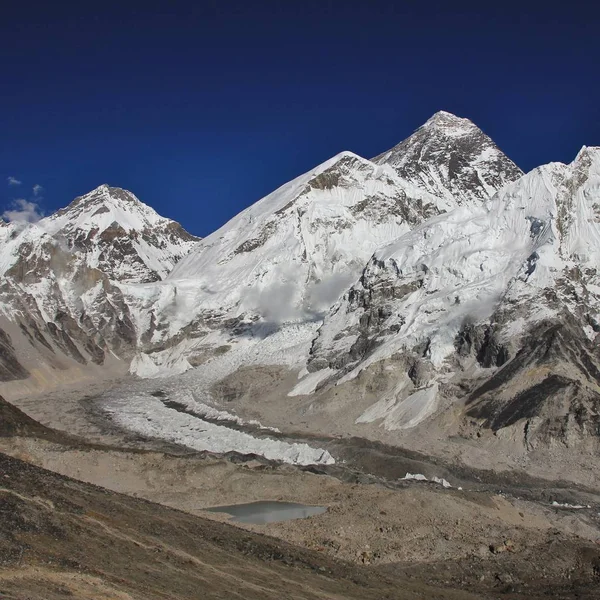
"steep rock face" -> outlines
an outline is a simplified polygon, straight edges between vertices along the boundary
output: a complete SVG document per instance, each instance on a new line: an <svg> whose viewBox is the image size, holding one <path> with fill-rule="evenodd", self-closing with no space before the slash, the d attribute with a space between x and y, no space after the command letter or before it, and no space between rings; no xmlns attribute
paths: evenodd
<svg viewBox="0 0 600 600"><path fill-rule="evenodd" d="M584 148L571 165L551 164L535 170L502 189L485 206L465 207L433 218L373 255L360 279L328 314L312 347L308 371L328 368L329 382L349 380L370 364L389 358L405 361L405 378L384 409L372 412L378 420L393 412L407 415L393 422L398 429L416 426L435 411L443 394L467 400L467 415L490 428L521 427L535 417L535 425L527 425L527 443L549 438L549 432L561 431L562 440L578 438L574 428L598 435L599 388L597 339L600 285L597 269L600 247L600 148Z"/></svg>
<svg viewBox="0 0 600 600"><path fill-rule="evenodd" d="M34 224L8 223L0 222L0 313L18 326L20 332L40 357L62 355L82 365L90 363L103 364L107 351L125 359L132 357L136 347L137 337L130 310L120 286L160 280L172 269L173 265L197 243L197 239L186 232L176 223L162 217L127 191L103 185L86 195L76 199L66 208ZM4 377L26 378L27 369L15 370L13 360ZM7 341L3 354L9 362L10 348Z"/></svg>
<svg viewBox="0 0 600 600"><path fill-rule="evenodd" d="M558 442L568 447L582 445L587 445L596 452L600 446L600 353L597 345L587 337L577 319L572 314L565 312L553 320L546 320L538 324L524 339L517 353L504 367L477 384L467 397L466 406L466 415L477 420L484 427L496 431L505 428L520 428L522 442L529 449Z"/></svg>
<svg viewBox="0 0 600 600"><path fill-rule="evenodd" d="M437 113L411 136L390 150L374 158L375 164L390 164L402 178L435 195L461 204L485 201L505 185L519 178L523 173L507 156L502 153L491 139L469 120L442 111Z"/></svg>
<svg viewBox="0 0 600 600"><path fill-rule="evenodd" d="M26 378L29 374L27 370L19 361L10 337L3 329L0 329L0 381L9 381L18 380Z"/></svg>

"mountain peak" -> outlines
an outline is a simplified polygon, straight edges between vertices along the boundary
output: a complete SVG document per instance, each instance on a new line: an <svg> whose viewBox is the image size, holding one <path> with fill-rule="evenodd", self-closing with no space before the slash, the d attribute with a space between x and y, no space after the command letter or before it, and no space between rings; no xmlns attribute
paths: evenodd
<svg viewBox="0 0 600 600"><path fill-rule="evenodd" d="M428 120L441 119L446 119L463 120L462 118L448 111L442 110L440 110L433 114L433 116Z"/></svg>
<svg viewBox="0 0 600 600"><path fill-rule="evenodd" d="M111 202L119 201L128 202L136 204L143 204L133 193L123 188L111 186L107 184L103 184L82 196L77 197L71 204L70 206L76 203L84 202L89 203L108 201Z"/></svg>
<svg viewBox="0 0 600 600"><path fill-rule="evenodd" d="M600 160L600 146L588 146L584 145L580 150L577 155L574 162L579 162L584 159L587 158L595 160Z"/></svg>
<svg viewBox="0 0 600 600"><path fill-rule="evenodd" d="M441 132L455 136L469 134L479 130L475 124L468 119L459 117L451 113L444 111L438 111L431 117L427 121L420 129L433 129L440 130Z"/></svg>
<svg viewBox="0 0 600 600"><path fill-rule="evenodd" d="M523 173L506 155L501 152L494 142L471 121L457 116L445 111L439 111L409 137L386 152L374 158L373 162L377 164L389 164L404 179L436 196L456 205L474 202L479 203L487 200L497 191L505 185L519 178Z"/></svg>
<svg viewBox="0 0 600 600"><path fill-rule="evenodd" d="M122 188L102 184L88 193L76 198L66 207L58 211L43 221L47 228L55 232L59 229L71 230L73 228L88 230L96 229L102 231L116 223L126 231L147 229L159 224L163 224L168 221L147 205L142 202L131 192Z"/></svg>
<svg viewBox="0 0 600 600"><path fill-rule="evenodd" d="M124 189L103 184L89 192L74 199L68 206L41 220L26 230L20 238L13 239L15 247L27 241L41 240L55 246L68 257L67 265L98 269L112 281L139 283L163 279L180 259L190 251L199 239L184 230L178 223L160 215L153 209L142 202L132 193ZM48 271L38 270L39 277L50 277L49 272L57 265L46 265ZM9 238L13 233L8 229L0 232L0 243ZM42 243L40 253L42 264L46 256ZM13 255L18 259L19 253L16 249Z"/></svg>

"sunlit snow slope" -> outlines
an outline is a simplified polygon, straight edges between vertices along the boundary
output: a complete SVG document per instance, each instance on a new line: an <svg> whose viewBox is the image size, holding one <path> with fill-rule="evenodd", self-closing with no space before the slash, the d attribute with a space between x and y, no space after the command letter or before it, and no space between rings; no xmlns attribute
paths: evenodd
<svg viewBox="0 0 600 600"><path fill-rule="evenodd" d="M501 189L487 204L459 208L448 214L437 216L374 253L361 278L329 312L313 346L308 370L328 369L330 381L346 381L373 363L395 356L406 368L393 393L359 418L359 422L379 421L387 428L413 427L437 410L440 384L457 383L462 375L471 381L471 385L445 386L446 394L466 397L469 414L495 429L533 418L542 438L560 418L579 411L578 436L597 427L600 375L597 342L600 281L597 270L600 256L600 148L584 148L570 165L555 163L541 167ZM530 426L527 431L530 443L534 433Z"/></svg>
<svg viewBox="0 0 600 600"><path fill-rule="evenodd" d="M160 349L150 357L158 364L181 361L183 351L194 363L196 359L190 348L190 333L199 340L196 344L215 343L202 338L222 329L234 337L264 336L287 324L307 324L307 335L312 336L314 323L318 322L345 289L357 279L369 258L377 248L405 233L428 218L454 208L452 203L431 195L400 179L392 168L386 165L380 166L346 151L285 185L241 213L220 229L201 241L193 252L178 264L165 282L154 288L154 295L147 295L148 289L131 289L132 305L141 306L136 312L149 320L137 328L145 331L151 324L153 335L147 341L147 350Z"/></svg>
<svg viewBox="0 0 600 600"><path fill-rule="evenodd" d="M151 290L132 289L130 303L142 320L136 326L139 331L153 332L143 338L145 353L137 358L132 369L142 375L181 371L204 360L206 348L263 337L290 323L306 325L307 345L314 334L314 327L348 286L357 280L373 252L427 220L464 204L477 209L503 184L522 175L519 169L470 121L439 112L407 140L374 163L349 152L342 153L287 184L251 206L204 240L175 268L164 283ZM397 168L401 161L414 165L410 173ZM437 173L435 185L427 183L432 173ZM462 177L466 173L477 173L477 178Z"/></svg>

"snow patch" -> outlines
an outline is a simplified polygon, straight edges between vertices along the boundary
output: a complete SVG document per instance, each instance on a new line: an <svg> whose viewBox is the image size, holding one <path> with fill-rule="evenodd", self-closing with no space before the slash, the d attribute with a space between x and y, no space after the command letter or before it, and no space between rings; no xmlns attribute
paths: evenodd
<svg viewBox="0 0 600 600"><path fill-rule="evenodd" d="M426 482L429 481L437 484L447 489L452 488L452 486L447 480L443 478L439 478L435 476L429 479L422 474L415 474L407 473L401 480L407 480L422 481Z"/></svg>
<svg viewBox="0 0 600 600"><path fill-rule="evenodd" d="M553 501L552 504L553 507L561 508L574 509L578 510L581 509L591 509L591 505L584 505L565 503L560 503L556 501Z"/></svg>
<svg viewBox="0 0 600 600"><path fill-rule="evenodd" d="M319 384L335 373L336 371L327 367L327 368L307 374L288 394L288 396L297 396L310 394L314 392Z"/></svg>

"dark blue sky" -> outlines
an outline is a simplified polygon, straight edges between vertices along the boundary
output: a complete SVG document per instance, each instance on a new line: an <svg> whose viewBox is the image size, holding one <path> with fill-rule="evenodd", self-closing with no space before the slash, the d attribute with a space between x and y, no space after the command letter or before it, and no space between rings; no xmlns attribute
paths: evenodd
<svg viewBox="0 0 600 600"><path fill-rule="evenodd" d="M524 170L554 160L569 162L582 145L600 145L600 46L597 35L600 10L594 2L508 2L369 2L285 1L151 2L139 3L15 2L0 10L0 209L17 197L31 198L34 183L44 187L41 207L47 214L102 183L128 188L162 214L178 220L191 232L205 236L236 213L286 181L344 149L370 158L402 140L440 108L473 119ZM19 187L5 184L9 175L23 182Z"/></svg>

